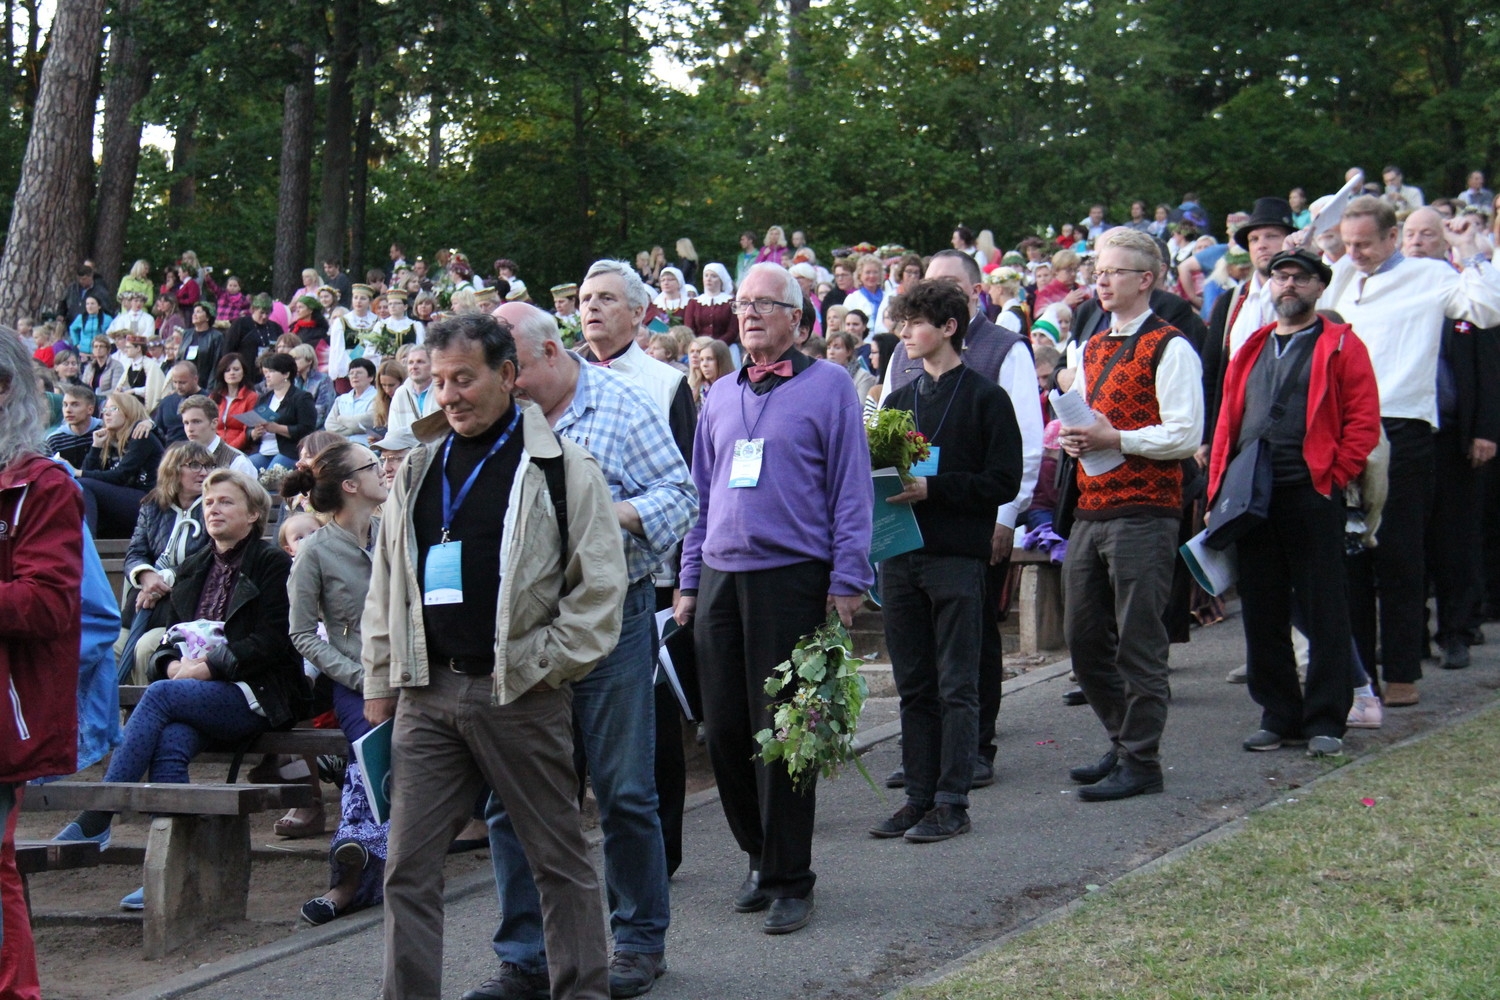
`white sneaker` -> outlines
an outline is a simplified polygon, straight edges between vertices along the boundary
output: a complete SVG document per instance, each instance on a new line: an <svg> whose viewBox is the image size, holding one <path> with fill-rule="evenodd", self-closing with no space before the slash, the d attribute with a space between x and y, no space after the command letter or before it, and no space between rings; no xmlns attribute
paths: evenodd
<svg viewBox="0 0 1500 1000"><path fill-rule="evenodd" d="M1374 729L1381 728L1383 721L1383 709L1380 700L1372 695L1357 695L1348 715L1346 723L1349 728Z"/></svg>
<svg viewBox="0 0 1500 1000"><path fill-rule="evenodd" d="M1226 678L1227 682L1233 684L1243 684L1247 683L1247 665L1243 664L1230 671Z"/></svg>

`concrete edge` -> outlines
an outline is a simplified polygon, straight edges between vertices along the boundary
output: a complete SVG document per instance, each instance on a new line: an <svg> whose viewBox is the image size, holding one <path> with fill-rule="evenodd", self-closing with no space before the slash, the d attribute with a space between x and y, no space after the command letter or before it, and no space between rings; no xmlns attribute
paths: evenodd
<svg viewBox="0 0 1500 1000"><path fill-rule="evenodd" d="M1255 814L1283 806L1285 796L1279 796L1244 815L1212 828L1194 838L1124 873L1095 892L1090 892L1033 918L947 962L930 973L882 995L878 1000L909 1000L909 991L928 987L966 970L981 958L1004 947L1023 935L1071 915L1093 897L1109 891L1113 887L1132 878L1150 874L1192 853L1238 834ZM1311 788L1379 759L1394 751L1423 742L1439 733L1496 709L1500 704L1500 697L1485 704L1448 719L1431 728L1398 741L1373 753L1363 754L1325 772L1299 787Z"/></svg>
<svg viewBox="0 0 1500 1000"><path fill-rule="evenodd" d="M380 924L383 920L383 908L372 908L319 927L299 930L277 941L209 963L161 982L121 996L116 1000L170 1000L270 963L331 944ZM1064 674L1071 670L1071 659L1065 659L1018 676L1002 684L1002 697ZM458 880L443 894L446 905L493 887L493 876L482 870ZM900 722L896 720L856 734L855 749L859 754L900 735ZM719 798L716 787L710 787L687 797L684 804L684 814L715 803ZM602 832L597 829L588 831L587 837L591 849L602 842Z"/></svg>

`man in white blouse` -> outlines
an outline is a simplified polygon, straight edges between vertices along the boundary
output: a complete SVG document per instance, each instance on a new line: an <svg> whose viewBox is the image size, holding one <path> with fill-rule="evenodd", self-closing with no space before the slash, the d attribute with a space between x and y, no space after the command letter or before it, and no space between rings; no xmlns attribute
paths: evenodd
<svg viewBox="0 0 1500 1000"><path fill-rule="evenodd" d="M1388 496L1373 558L1375 585L1379 592L1380 673L1385 683L1383 701L1390 707L1416 705L1425 641L1425 532L1432 504L1434 448L1433 434L1438 422L1438 363L1444 321L1449 318L1467 320L1483 328L1500 324L1500 277L1488 259L1478 221L1468 215L1446 222L1448 239L1464 270L1458 272L1444 261L1403 256L1394 208L1383 200L1366 195L1349 202L1338 227L1347 252L1333 267L1333 278L1318 305L1338 313L1368 347L1379 388L1383 426L1391 445ZM1360 656L1375 681L1375 637L1355 605L1375 598L1350 595Z"/></svg>

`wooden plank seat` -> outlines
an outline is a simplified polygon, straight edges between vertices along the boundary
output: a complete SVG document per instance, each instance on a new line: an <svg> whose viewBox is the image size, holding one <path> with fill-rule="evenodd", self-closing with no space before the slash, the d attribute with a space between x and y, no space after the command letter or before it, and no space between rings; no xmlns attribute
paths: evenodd
<svg viewBox="0 0 1500 1000"><path fill-rule="evenodd" d="M1019 584L1016 589L1019 633L1019 652L1024 655L1033 655L1044 650L1061 649L1066 645L1063 630L1064 599L1060 566L1053 564L1048 553L1038 550L1028 550L1018 547L1012 551L1011 564L1020 570Z"/></svg>
<svg viewBox="0 0 1500 1000"><path fill-rule="evenodd" d="M27 810L79 811L89 809L148 814L153 816L145 850L143 937L145 958L156 960L198 938L207 925L246 918L251 858L250 817L256 813L311 805L313 792L309 785L224 785L60 781L27 790ZM88 847L98 856L98 847L88 843Z"/></svg>
<svg viewBox="0 0 1500 1000"><path fill-rule="evenodd" d="M275 731L262 734L240 746L229 749L200 754L196 759L202 761L228 761L231 766L225 781L231 785L236 781L244 757L248 754L278 754L301 757L327 755L342 756L347 754L348 742L340 729L314 729L307 725L289 730ZM133 707L138 705L146 689L145 685L123 685L119 687L121 707Z"/></svg>

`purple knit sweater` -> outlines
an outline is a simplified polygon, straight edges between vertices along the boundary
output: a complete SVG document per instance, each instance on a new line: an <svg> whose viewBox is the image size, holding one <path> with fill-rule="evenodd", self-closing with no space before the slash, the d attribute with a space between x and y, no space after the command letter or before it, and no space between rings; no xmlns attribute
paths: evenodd
<svg viewBox="0 0 1500 1000"><path fill-rule="evenodd" d="M697 589L703 563L723 572L768 570L814 559L832 564L830 594L857 595L872 586L874 576L868 558L872 528L873 488L861 406L847 372L830 362L818 361L762 397L752 393L748 384L730 376L719 381L704 403L695 440L693 474L700 496L699 519L685 539L681 567L681 588ZM735 441L752 437L765 439L764 458L758 485L752 488L728 488Z"/></svg>

